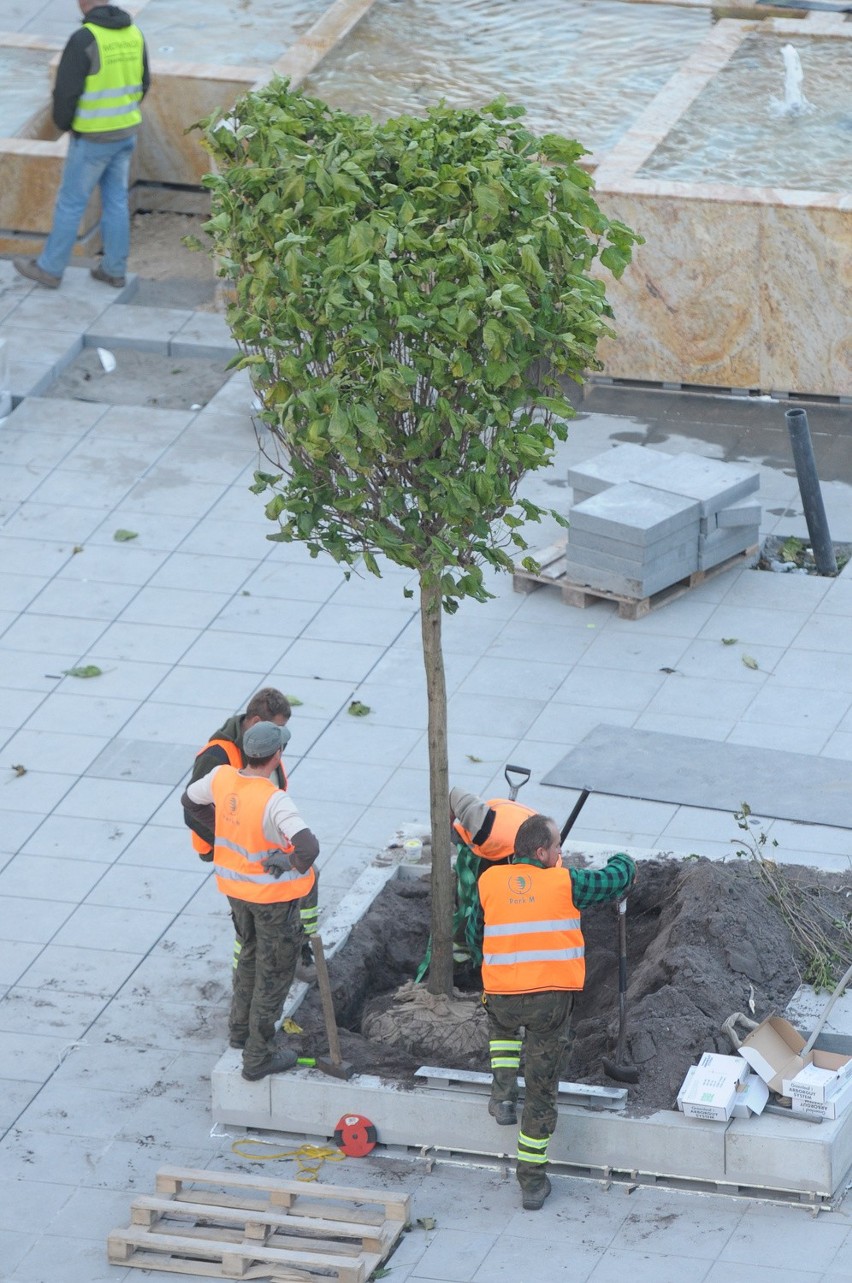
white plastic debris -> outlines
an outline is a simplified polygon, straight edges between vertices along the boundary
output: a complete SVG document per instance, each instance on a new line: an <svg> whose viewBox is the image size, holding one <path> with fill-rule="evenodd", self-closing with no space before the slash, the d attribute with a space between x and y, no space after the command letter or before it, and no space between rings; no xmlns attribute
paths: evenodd
<svg viewBox="0 0 852 1283"><path fill-rule="evenodd" d="M116 359L110 351L104 348L98 347L96 350L102 366L106 373L110 373L114 371L116 367Z"/></svg>

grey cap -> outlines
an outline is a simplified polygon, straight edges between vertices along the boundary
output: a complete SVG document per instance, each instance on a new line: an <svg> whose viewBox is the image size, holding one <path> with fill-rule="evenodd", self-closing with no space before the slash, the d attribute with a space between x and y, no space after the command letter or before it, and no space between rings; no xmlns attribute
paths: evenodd
<svg viewBox="0 0 852 1283"><path fill-rule="evenodd" d="M260 721L247 729L243 736L243 750L246 757L260 759L267 759L273 756L279 749L283 750L290 738L290 731L285 727L280 727L271 721Z"/></svg>

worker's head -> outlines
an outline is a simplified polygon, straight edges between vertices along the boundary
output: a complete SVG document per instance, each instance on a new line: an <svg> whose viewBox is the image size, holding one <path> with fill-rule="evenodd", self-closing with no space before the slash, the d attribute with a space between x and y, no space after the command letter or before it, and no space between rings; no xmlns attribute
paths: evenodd
<svg viewBox="0 0 852 1283"><path fill-rule="evenodd" d="M515 840L515 858L533 859L546 867L552 867L558 864L561 858L561 842L559 829L552 818L539 814L535 814L526 819L519 828Z"/></svg>
<svg viewBox="0 0 852 1283"><path fill-rule="evenodd" d="M242 720L243 733L252 726L262 721L271 722L280 727L284 726L289 721L292 711L290 703L286 696L274 688L263 688L255 694L249 702Z"/></svg>
<svg viewBox="0 0 852 1283"><path fill-rule="evenodd" d="M271 721L258 720L243 734L243 750L247 766L255 769L264 767L271 763L276 765L291 734L286 728Z"/></svg>
<svg viewBox="0 0 852 1283"><path fill-rule="evenodd" d="M104 3L104 0L78 0L78 5L82 13L85 15L91 10L99 5Z"/></svg>
<svg viewBox="0 0 852 1283"><path fill-rule="evenodd" d="M450 792L450 800L451 818L459 824L470 836L470 841L476 844L486 840L493 826L494 820L494 810L477 795L455 787Z"/></svg>

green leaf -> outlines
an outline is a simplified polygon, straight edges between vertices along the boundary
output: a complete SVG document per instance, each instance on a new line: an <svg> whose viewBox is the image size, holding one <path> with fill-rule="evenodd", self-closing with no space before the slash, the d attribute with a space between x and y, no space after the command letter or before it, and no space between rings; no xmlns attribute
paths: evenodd
<svg viewBox="0 0 852 1283"><path fill-rule="evenodd" d="M722 638L721 640L723 645L730 646L736 644L738 638Z"/></svg>
<svg viewBox="0 0 852 1283"><path fill-rule="evenodd" d="M353 700L346 711L352 716L357 717L362 717L366 716L372 711L370 707L357 700Z"/></svg>
<svg viewBox="0 0 852 1283"><path fill-rule="evenodd" d="M303 706L303 701L297 697L288 694L287 699L292 708L293 707Z"/></svg>
<svg viewBox="0 0 852 1283"><path fill-rule="evenodd" d="M127 530L128 529L119 528L114 532L113 539L118 542L126 542L134 540L138 537L138 532Z"/></svg>
<svg viewBox="0 0 852 1283"><path fill-rule="evenodd" d="M64 675L82 679L87 679L96 677L102 674L102 669L95 665L85 665L83 666L73 667L67 670L62 670Z"/></svg>
<svg viewBox="0 0 852 1283"><path fill-rule="evenodd" d="M750 669L755 670L759 669L759 664L754 658L746 654L742 654L742 663Z"/></svg>

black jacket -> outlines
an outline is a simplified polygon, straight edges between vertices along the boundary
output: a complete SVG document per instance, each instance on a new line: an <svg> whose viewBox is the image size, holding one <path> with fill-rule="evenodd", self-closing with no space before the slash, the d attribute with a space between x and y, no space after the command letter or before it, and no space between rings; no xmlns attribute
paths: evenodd
<svg viewBox="0 0 852 1283"><path fill-rule="evenodd" d="M64 132L70 130L87 76L99 70L98 46L94 36L84 25L69 38L61 56L53 92L53 120L58 129ZM104 4L90 9L83 19L84 23L115 29L132 25L133 19L123 10L111 4ZM147 49L143 47L143 69L142 80L143 98L150 84ZM133 128L97 135L101 139L105 140L119 137L134 132Z"/></svg>

